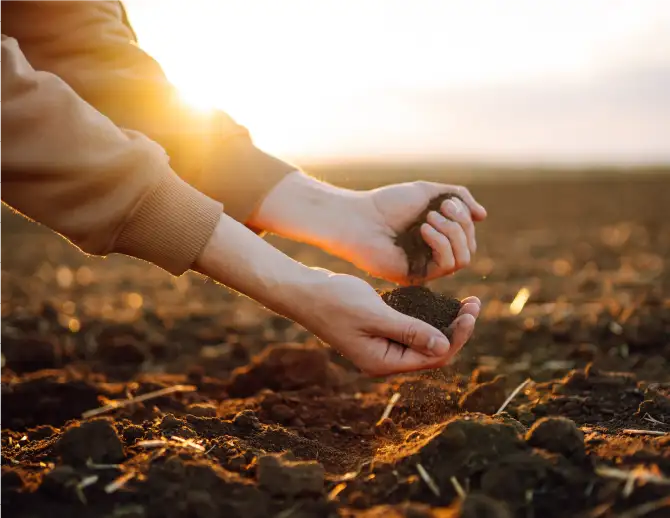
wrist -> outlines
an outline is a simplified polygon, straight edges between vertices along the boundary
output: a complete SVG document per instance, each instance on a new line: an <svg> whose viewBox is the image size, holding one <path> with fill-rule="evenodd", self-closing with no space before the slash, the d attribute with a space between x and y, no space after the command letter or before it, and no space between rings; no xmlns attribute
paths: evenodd
<svg viewBox="0 0 670 518"><path fill-rule="evenodd" d="M193 266L193 270L205 275L216 281L257 301L271 310L299 322L306 316L299 313L303 306L307 309L319 285L327 279L330 272L316 268L310 268L290 258L253 233L247 228L223 213L212 235Z"/></svg>
<svg viewBox="0 0 670 518"><path fill-rule="evenodd" d="M347 231L343 226L342 214L351 213L361 196L359 192L338 187L318 180L300 171L296 171L285 178L269 193L251 219L251 225L296 241L301 241L321 247L338 238Z"/></svg>

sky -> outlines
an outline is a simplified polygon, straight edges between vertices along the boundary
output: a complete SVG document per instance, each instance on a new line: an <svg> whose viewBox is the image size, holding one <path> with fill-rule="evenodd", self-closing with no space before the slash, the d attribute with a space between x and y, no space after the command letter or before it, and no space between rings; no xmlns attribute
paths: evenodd
<svg viewBox="0 0 670 518"><path fill-rule="evenodd" d="M353 158L553 163L670 163L670 0L319 0L189 0L128 0L124 1L141 46L158 60L186 100L201 108L220 107L250 130L258 146L289 159L317 160Z"/></svg>

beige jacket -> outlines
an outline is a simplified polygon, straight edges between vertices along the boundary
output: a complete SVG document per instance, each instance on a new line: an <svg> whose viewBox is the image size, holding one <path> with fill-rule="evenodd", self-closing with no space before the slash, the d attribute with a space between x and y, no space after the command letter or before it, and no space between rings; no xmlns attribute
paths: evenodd
<svg viewBox="0 0 670 518"><path fill-rule="evenodd" d="M222 209L243 224L268 191L295 167L266 154L254 146L246 130L221 111L204 115L184 105L156 62L138 47L120 2L94 2L14 1L2 3L2 198L9 206L57 231L88 253L104 255L115 251L148 260L177 275L189 268L211 235Z"/></svg>

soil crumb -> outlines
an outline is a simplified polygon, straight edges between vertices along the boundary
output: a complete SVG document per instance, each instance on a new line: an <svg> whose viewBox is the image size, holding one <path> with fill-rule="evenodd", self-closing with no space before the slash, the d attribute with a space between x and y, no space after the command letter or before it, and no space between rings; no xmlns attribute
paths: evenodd
<svg viewBox="0 0 670 518"><path fill-rule="evenodd" d="M420 227L424 223L429 212L434 211L439 211L441 205L444 201L458 196L451 193L448 193L438 196L432 199L421 214L403 231L398 234L395 239L395 244L403 249L407 257L408 263L408 277L415 279L420 279L425 277L427 273L427 269L432 257L432 250L429 245L425 242L420 232Z"/></svg>
<svg viewBox="0 0 670 518"><path fill-rule="evenodd" d="M390 306L400 312L419 319L444 332L457 316L461 308L461 304L459 300L442 295L422 286L406 286L387 291L381 294L382 299Z"/></svg>

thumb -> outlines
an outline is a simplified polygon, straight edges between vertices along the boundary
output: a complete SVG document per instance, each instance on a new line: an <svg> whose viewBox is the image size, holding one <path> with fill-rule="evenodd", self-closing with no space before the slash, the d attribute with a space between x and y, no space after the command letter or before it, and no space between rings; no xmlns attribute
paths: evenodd
<svg viewBox="0 0 670 518"><path fill-rule="evenodd" d="M441 357L446 355L450 349L450 342L444 334L432 326L416 318L411 317L389 308L388 315L384 320L382 325L376 330L382 336L406 346L428 356Z"/></svg>

